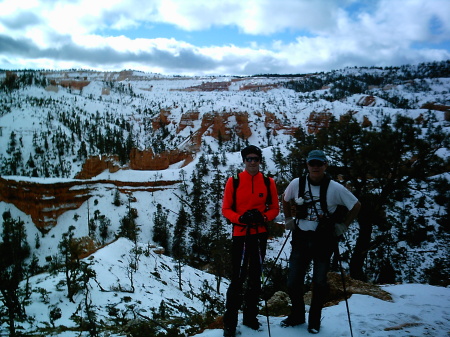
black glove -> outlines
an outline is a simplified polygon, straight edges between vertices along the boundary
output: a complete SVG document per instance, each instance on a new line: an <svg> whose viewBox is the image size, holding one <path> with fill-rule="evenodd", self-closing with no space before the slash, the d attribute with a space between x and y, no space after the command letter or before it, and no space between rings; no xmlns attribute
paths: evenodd
<svg viewBox="0 0 450 337"><path fill-rule="evenodd" d="M240 222L248 225L255 224L260 224L264 223L264 216L256 209L246 211L243 215L240 216L239 221Z"/></svg>
<svg viewBox="0 0 450 337"><path fill-rule="evenodd" d="M239 222L244 224L249 225L253 223L253 215L251 211L246 211L244 214L239 217Z"/></svg>
<svg viewBox="0 0 450 337"><path fill-rule="evenodd" d="M264 217L262 213L256 209L253 209L249 211L252 213L253 221L253 223L258 224L263 224L265 221Z"/></svg>

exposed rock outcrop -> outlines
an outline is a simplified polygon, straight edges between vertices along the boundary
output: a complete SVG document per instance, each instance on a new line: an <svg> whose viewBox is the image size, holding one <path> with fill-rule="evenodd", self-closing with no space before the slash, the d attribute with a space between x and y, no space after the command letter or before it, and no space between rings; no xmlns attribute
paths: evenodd
<svg viewBox="0 0 450 337"><path fill-rule="evenodd" d="M315 134L319 132L322 128L328 128L329 124L330 121L333 115L330 111L326 110L327 111L319 111L321 112L312 111L309 116L306 125L307 123L307 129L309 134Z"/></svg>
<svg viewBox="0 0 450 337"><path fill-rule="evenodd" d="M159 115L153 118L152 121L152 126L154 130L158 130L160 128L164 125L166 125L170 124L169 115L170 117L171 113L170 110L162 109L161 108Z"/></svg>
<svg viewBox="0 0 450 337"><path fill-rule="evenodd" d="M362 106L367 106L371 107L375 106L376 102L376 98L374 96L370 95L368 96L363 96L358 100L357 105Z"/></svg>
<svg viewBox="0 0 450 337"><path fill-rule="evenodd" d="M23 212L30 215L37 228L46 233L52 227L56 225L57 218L66 211L79 208L83 202L90 198L90 190L85 183L80 181L62 182L44 184L32 182L9 180L0 178L0 200L14 205Z"/></svg>
<svg viewBox="0 0 450 337"><path fill-rule="evenodd" d="M227 112L215 113L207 113L202 116L200 128L189 137L188 141L184 147L188 151L197 152L200 148L203 136L210 136L218 140L227 141L231 140L233 134L243 139L246 139L250 137L252 133L248 123L248 113L244 112ZM178 128L178 132L189 126L193 126L195 121L199 119L199 113L194 111L183 114ZM162 117L160 120L163 121Z"/></svg>
<svg viewBox="0 0 450 337"><path fill-rule="evenodd" d="M111 173L117 172L120 169L118 156L93 156L86 159L85 163L83 164L82 169L75 177L75 179L89 179L98 175L107 169Z"/></svg>
<svg viewBox="0 0 450 337"><path fill-rule="evenodd" d="M38 229L45 233L57 224L58 217L67 211L77 209L87 200L92 196L92 192L100 185L112 185L119 189L122 193L128 193L138 191L146 191L150 192L160 190L168 186L179 183L179 181L133 182L128 182L104 180L95 181L73 180L62 182L57 182L39 183L31 181L20 181L5 179L0 177L0 201L10 203L26 214L30 215L34 223Z"/></svg>
<svg viewBox="0 0 450 337"><path fill-rule="evenodd" d="M450 106L443 105L430 102L430 103L423 104L421 108L424 109L435 110L444 112L444 117L445 121L450 121Z"/></svg>
<svg viewBox="0 0 450 337"><path fill-rule="evenodd" d="M387 292L381 289L380 286L363 282L358 280L354 280L345 274L344 278L346 286L346 290L347 298L354 294L368 295L385 301L392 301L391 295ZM342 277L339 273L331 272L328 275L329 294L325 306L337 305L341 301L345 300ZM267 305L270 315L277 316L284 315L288 315L290 311L289 309L290 301L289 296L285 293L281 291L277 291L267 302ZM310 305L311 303L312 292L308 291L304 296L305 304ZM265 309L259 312L264 315L266 314Z"/></svg>
<svg viewBox="0 0 450 337"><path fill-rule="evenodd" d="M167 169L170 165L184 161L182 165L183 167L193 160L193 157L190 153L177 150L170 151L164 152L160 154L155 155L151 149L144 150L132 149L130 156L130 168L134 170L162 170Z"/></svg>
<svg viewBox="0 0 450 337"><path fill-rule="evenodd" d="M63 80L59 83L57 83L63 87L75 89L80 90L86 86L90 84L90 81L86 81L68 80Z"/></svg>

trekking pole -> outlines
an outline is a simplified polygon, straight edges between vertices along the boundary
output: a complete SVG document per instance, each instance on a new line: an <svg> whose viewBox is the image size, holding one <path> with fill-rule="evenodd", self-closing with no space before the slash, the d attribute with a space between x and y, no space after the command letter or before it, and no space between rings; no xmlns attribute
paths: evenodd
<svg viewBox="0 0 450 337"><path fill-rule="evenodd" d="M259 243L258 246L260 260L261 270L262 283L261 290L263 289L277 262L288 240L291 233L291 231L290 230L273 264L269 272L267 277L264 276L264 274L261 255ZM267 301L264 297L265 308L267 321L269 337L271 337L270 323L269 319L269 315L267 303Z"/></svg>
<svg viewBox="0 0 450 337"><path fill-rule="evenodd" d="M258 239L257 243L258 247L259 257L261 272L261 276L263 285L265 284L265 281L266 279L264 275L263 266L262 260L261 253L259 238ZM264 298L265 307L268 330L269 337L271 337L270 323L269 319L269 315L267 303L267 300ZM263 286L261 286L261 292L263 287Z"/></svg>
<svg viewBox="0 0 450 337"><path fill-rule="evenodd" d="M244 264L246 251L246 244L248 239L249 231L249 225L247 225L246 228L246 234L244 238L243 246L242 250L242 254L240 266L239 273L239 279L241 279L242 275L242 269Z"/></svg>
<svg viewBox="0 0 450 337"><path fill-rule="evenodd" d="M344 270L342 264L342 262L339 250L339 245L337 241L336 243L336 248L335 250L336 256L338 260L341 273L341 275L343 286L344 295L346 306L347 313L348 317L349 325L351 336L352 337L353 337L353 335L351 319L348 301L347 298L347 294L345 281Z"/></svg>
<svg viewBox="0 0 450 337"><path fill-rule="evenodd" d="M262 287L264 287L266 283L266 282L269 278L270 275L271 277L272 272L275 267L276 263L278 260L282 252L283 251L286 244L292 231L289 231L289 232L276 258L273 263L271 268L268 273L268 277L263 280L263 284Z"/></svg>

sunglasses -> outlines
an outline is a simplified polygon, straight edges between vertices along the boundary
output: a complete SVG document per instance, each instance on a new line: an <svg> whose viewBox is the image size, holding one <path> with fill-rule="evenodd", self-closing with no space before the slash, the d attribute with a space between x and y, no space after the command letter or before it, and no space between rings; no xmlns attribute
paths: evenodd
<svg viewBox="0 0 450 337"><path fill-rule="evenodd" d="M256 162L256 163L260 161L260 158L258 157L246 157L245 160L247 162Z"/></svg>
<svg viewBox="0 0 450 337"><path fill-rule="evenodd" d="M313 161L309 161L308 164L311 167L321 167L325 165L325 163L321 161L317 160L311 160Z"/></svg>

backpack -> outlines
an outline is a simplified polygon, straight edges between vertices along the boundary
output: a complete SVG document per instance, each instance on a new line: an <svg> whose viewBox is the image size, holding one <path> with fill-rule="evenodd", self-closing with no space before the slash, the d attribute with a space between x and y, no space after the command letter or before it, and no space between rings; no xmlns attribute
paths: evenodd
<svg viewBox="0 0 450 337"><path fill-rule="evenodd" d="M239 176L240 175L236 174L233 177L233 186L234 188L233 193L233 197L232 210L236 211L236 192L240 182ZM267 191L266 201L266 205L272 204L272 199L270 185L270 178L263 173L262 172Z"/></svg>
<svg viewBox="0 0 450 337"><path fill-rule="evenodd" d="M339 223L343 221L348 211L346 207L342 205L338 205L333 215L328 212L326 196L327 196L327 192L331 179L329 175L325 175L324 180L320 185L320 191L319 200L321 208L326 218L330 219L335 223ZM301 219L306 217L307 205L296 205L296 218ZM306 181L307 178L305 174L304 176L300 177L299 180L298 198L302 197L305 189ZM318 201L313 201L314 203Z"/></svg>

